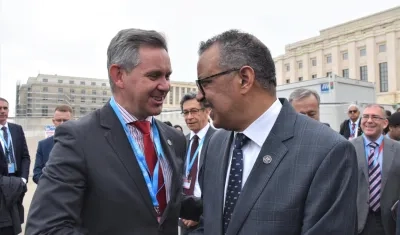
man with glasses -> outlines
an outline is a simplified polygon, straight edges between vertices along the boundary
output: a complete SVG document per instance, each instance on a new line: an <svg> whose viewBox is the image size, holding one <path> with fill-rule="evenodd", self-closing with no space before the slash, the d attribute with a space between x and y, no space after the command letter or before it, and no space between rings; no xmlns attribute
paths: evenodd
<svg viewBox="0 0 400 235"><path fill-rule="evenodd" d="M201 43L199 53L197 85L199 89L197 100L207 100L212 110L210 115L216 128L221 128L211 138L207 150L200 183L202 189L204 224L204 234L220 235L277 234L294 235L306 234L310 235L331 234L335 235L354 234L356 229L357 162L354 147L329 127L296 112L286 99L277 99L276 90L275 65L268 48L255 36L235 30L230 30Z"/></svg>
<svg viewBox="0 0 400 235"><path fill-rule="evenodd" d="M349 140L350 140L362 135L362 129L360 125L361 124L361 120L359 119L360 115L359 107L355 104L351 104L348 108L348 115L349 119L345 120L340 126L340 130L339 133L344 137Z"/></svg>
<svg viewBox="0 0 400 235"><path fill-rule="evenodd" d="M38 142L38 145L36 155L35 163L33 171L33 180L37 185L42 174L42 171L45 166L45 165L48 160L51 149L52 150L54 143L54 138L55 137L51 136L47 138ZM70 106L66 105L61 105L56 107L52 121L54 125L56 128L61 124L65 122L70 120L72 117L72 109Z"/></svg>
<svg viewBox="0 0 400 235"><path fill-rule="evenodd" d="M375 104L369 104L364 110L361 119L361 127L363 130L363 135L351 141L356 149L359 169L358 180L357 214L358 222L358 234L365 235L371 234L376 235L390 235L395 234L396 223L394 215L396 210L396 204L400 196L400 176L398 172L400 172L400 143L384 137L383 130L388 124L386 117L384 108Z"/></svg>
<svg viewBox="0 0 400 235"><path fill-rule="evenodd" d="M184 175L183 180L183 191L185 195L201 198L201 190L198 179L202 167L205 159L205 151L202 150L207 149L210 139L216 130L210 125L209 120L210 109L206 102L202 101L200 102L196 100L196 93L187 93L182 98L180 103L183 116L187 125L191 132L186 136L188 149L186 158ZM202 220L197 221L181 219L179 224L181 228L181 234L186 235L203 234Z"/></svg>

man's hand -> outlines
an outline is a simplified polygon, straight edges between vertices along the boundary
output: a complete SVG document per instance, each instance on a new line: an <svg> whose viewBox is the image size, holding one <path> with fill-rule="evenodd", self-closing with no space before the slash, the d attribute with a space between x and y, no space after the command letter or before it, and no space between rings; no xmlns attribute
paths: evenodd
<svg viewBox="0 0 400 235"><path fill-rule="evenodd" d="M191 227L195 226L199 224L200 223L192 220L188 220L182 219L183 224L187 227Z"/></svg>

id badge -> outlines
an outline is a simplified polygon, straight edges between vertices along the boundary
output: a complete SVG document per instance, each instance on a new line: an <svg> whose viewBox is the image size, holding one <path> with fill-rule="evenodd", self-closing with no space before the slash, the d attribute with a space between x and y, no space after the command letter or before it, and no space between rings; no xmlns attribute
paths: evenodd
<svg viewBox="0 0 400 235"><path fill-rule="evenodd" d="M183 180L183 188L188 189L190 189L191 181L191 179L189 178L184 177Z"/></svg>
<svg viewBox="0 0 400 235"><path fill-rule="evenodd" d="M13 163L8 163L8 173L11 174L15 173L15 164Z"/></svg>

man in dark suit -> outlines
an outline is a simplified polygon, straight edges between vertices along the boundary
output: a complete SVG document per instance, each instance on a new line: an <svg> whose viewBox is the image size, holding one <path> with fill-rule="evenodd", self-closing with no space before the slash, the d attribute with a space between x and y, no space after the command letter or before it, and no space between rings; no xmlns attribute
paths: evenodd
<svg viewBox="0 0 400 235"><path fill-rule="evenodd" d="M69 121L58 127L55 132L55 143L32 201L25 233L32 235L41 234L94 234L101 235L116 234L145 235L178 234L178 219L182 194L182 174L184 158L186 151L186 141L184 135L153 117L161 113L164 100L170 88L171 65L164 37L159 32L137 29L126 29L119 32L112 40L108 48L108 60L107 67L113 96L104 107L76 121Z"/></svg>
<svg viewBox="0 0 400 235"><path fill-rule="evenodd" d="M396 204L400 196L400 176L398 172L400 172L400 143L384 136L383 131L388 124L384 108L375 104L371 104L366 106L361 117L361 127L363 130L363 135L351 141L356 150L358 159L358 198L357 202L358 232L362 235L395 235L396 221L393 215L396 211Z"/></svg>
<svg viewBox="0 0 400 235"><path fill-rule="evenodd" d="M354 234L356 229L357 163L354 147L337 133L323 124L297 113L286 99L277 99L276 94L275 66L268 48L254 36L234 30L230 30L202 43L199 50L200 57L198 63L198 100L206 99L210 104L212 110L210 115L216 128L224 128L214 133L207 149L203 175L202 185L204 225L204 234L223 235L269 234L274 235L314 235L329 234L333 235Z"/></svg>
<svg viewBox="0 0 400 235"><path fill-rule="evenodd" d="M353 104L351 104L348 108L348 113L349 119L345 120L340 126L340 128L339 133L344 137L349 140L359 137L357 136L361 136L363 132L362 132L360 115L360 111L357 105Z"/></svg>
<svg viewBox="0 0 400 235"><path fill-rule="evenodd" d="M37 152L36 154L35 163L33 171L33 181L37 184L39 181L40 177L42 174L42 170L48 160L49 156L54 144L54 136L51 136L47 138L38 142ZM60 105L56 107L54 115L52 120L55 127L57 127L61 124L65 122L70 120L72 117L72 109L70 106L66 105Z"/></svg>
<svg viewBox="0 0 400 235"><path fill-rule="evenodd" d="M216 130L216 129L211 126L209 122L209 114L211 110L206 102L198 102L196 99L196 93L191 92L184 95L181 100L180 104L182 113L188 128L192 131L186 136L188 148L186 158L183 185L183 191L186 196L194 196L201 199L201 190L198 179L200 173L205 159L205 150L209 144L209 140ZM200 221L187 220L182 219L179 224L181 228L181 235L188 235L203 234L203 222L201 218Z"/></svg>
<svg viewBox="0 0 400 235"><path fill-rule="evenodd" d="M9 179L8 182L14 182L15 187L23 187L19 195L15 198L13 200L16 205L19 214L18 223L13 217L12 219L11 204L6 208L1 206L0 202L0 234L9 235L18 234L20 226L24 221L24 209L22 204L24 195L26 191L26 185L29 176L30 158L25 136L22 127L19 125L7 122L9 110L9 104L7 100L0 97L0 177L11 177L20 179L21 185L15 185L16 179ZM9 190L0 186L0 200L5 199L10 194Z"/></svg>

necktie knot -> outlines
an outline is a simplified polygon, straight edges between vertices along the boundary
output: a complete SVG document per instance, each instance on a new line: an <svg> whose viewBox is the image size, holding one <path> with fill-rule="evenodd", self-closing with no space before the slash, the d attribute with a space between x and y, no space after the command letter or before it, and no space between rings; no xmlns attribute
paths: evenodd
<svg viewBox="0 0 400 235"><path fill-rule="evenodd" d="M374 149L378 146L378 144L374 142L372 142L369 144L369 148L370 147Z"/></svg>
<svg viewBox="0 0 400 235"><path fill-rule="evenodd" d="M242 149L242 147L246 144L249 139L247 136L242 133L237 133L235 139L235 144L234 148L237 149Z"/></svg>
<svg viewBox="0 0 400 235"><path fill-rule="evenodd" d="M0 129L4 132L7 132L7 128L8 127L4 126Z"/></svg>
<svg viewBox="0 0 400 235"><path fill-rule="evenodd" d="M198 135L194 135L192 138L193 141L198 141L199 139Z"/></svg>
<svg viewBox="0 0 400 235"><path fill-rule="evenodd" d="M137 121L130 123L132 125L136 127L141 133L145 135L146 134L150 134L150 122L146 120L144 121Z"/></svg>
<svg viewBox="0 0 400 235"><path fill-rule="evenodd" d="M356 125L356 123L352 123L352 128L354 129Z"/></svg>

